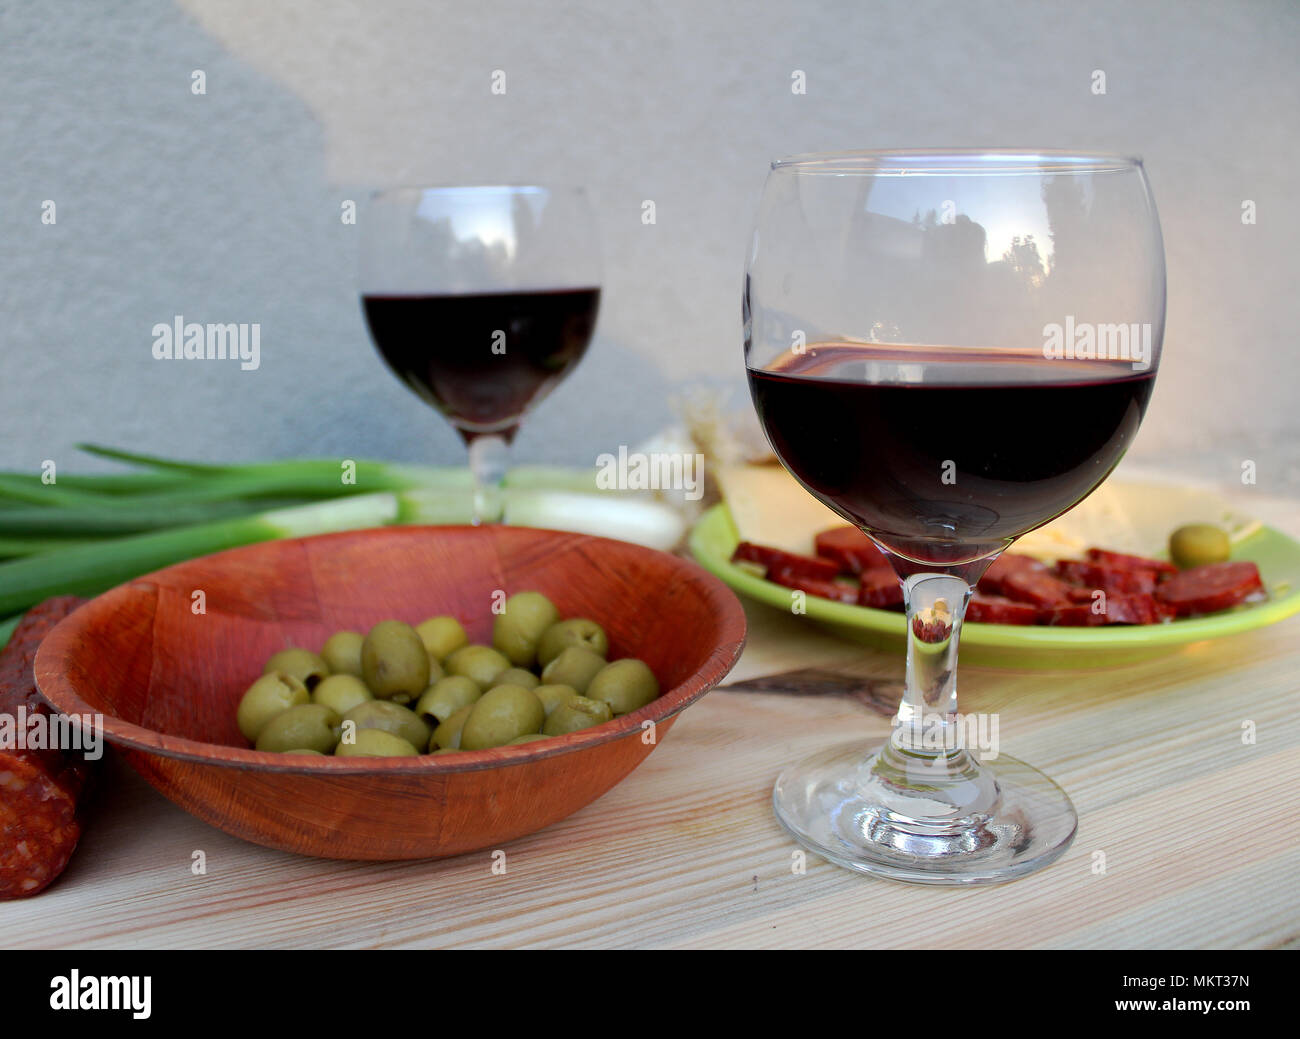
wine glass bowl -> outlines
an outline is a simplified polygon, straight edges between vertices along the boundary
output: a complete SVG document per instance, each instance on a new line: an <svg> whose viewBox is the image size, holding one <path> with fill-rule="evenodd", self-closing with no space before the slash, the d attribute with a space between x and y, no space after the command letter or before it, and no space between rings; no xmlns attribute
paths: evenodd
<svg viewBox="0 0 1300 1039"><path fill-rule="evenodd" d="M777 816L798 840L834 861L868 873L924 883L974 883L1010 879L1046 865L1068 848L1078 820L1068 798L1048 777L1004 755L981 762L967 719L957 713L955 674L961 623L975 580L1013 540L1073 507L1106 479L1132 442L1153 390L1164 326L1164 266L1159 224L1140 160L1125 157L1041 152L869 152L805 156L774 163L764 190L745 280L744 331L747 374L756 410L777 458L810 493L877 541L902 581L908 621L906 687L889 742L877 749L839 748L788 768L773 790Z"/></svg>
<svg viewBox="0 0 1300 1039"><path fill-rule="evenodd" d="M466 442L476 485L475 522L499 521L507 450L523 419L580 361L592 336L600 299L600 260L594 223L583 189L534 186L402 187L376 193L363 218L360 279L364 313L374 344L398 379L445 416Z"/></svg>

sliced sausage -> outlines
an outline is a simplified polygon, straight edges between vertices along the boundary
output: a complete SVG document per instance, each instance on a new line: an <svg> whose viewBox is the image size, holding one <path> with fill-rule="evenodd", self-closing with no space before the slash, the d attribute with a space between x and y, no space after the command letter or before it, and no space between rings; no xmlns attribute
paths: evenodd
<svg viewBox="0 0 1300 1039"><path fill-rule="evenodd" d="M733 553L732 561L746 561L762 564L768 571L768 578L774 580L771 573L779 568L788 573L820 580L830 580L840 573L840 567L830 560L791 553L742 541Z"/></svg>
<svg viewBox="0 0 1300 1039"><path fill-rule="evenodd" d="M965 618L968 622L1022 625L1031 625L1037 623L1039 608L1029 603L1015 601L1001 596L976 592L971 598L966 610Z"/></svg>
<svg viewBox="0 0 1300 1039"><path fill-rule="evenodd" d="M1160 584L1155 595L1179 617L1210 613L1239 604L1253 594L1262 591L1263 586L1256 563L1245 561L1232 561L1204 565L1179 572Z"/></svg>
<svg viewBox="0 0 1300 1039"><path fill-rule="evenodd" d="M814 538L815 554L835 562L842 572L857 574L872 569L889 566L887 558L871 538L855 527L845 526L822 532Z"/></svg>

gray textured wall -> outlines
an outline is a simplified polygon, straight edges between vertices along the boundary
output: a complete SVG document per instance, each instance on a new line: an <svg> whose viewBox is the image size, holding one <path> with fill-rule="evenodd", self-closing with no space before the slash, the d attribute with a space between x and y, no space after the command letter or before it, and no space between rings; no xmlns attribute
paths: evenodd
<svg viewBox="0 0 1300 1039"><path fill-rule="evenodd" d="M460 441L376 362L355 298L356 229L339 222L339 204L372 184L527 179L586 182L597 205L606 247L606 290L597 340L582 367L534 416L517 442L521 457L578 463L617 443L634 443L670 420L667 396L690 382L732 387L743 404L739 334L740 271L767 159L791 152L859 147L997 145L1093 148L1144 154L1164 224L1170 293L1166 351L1156 397L1134 455L1214 479L1233 479L1242 458L1257 460L1261 486L1300 489L1296 272L1300 6L1292 2L941 3L899 2L426 3L421 0L180 0L0 2L0 111L4 344L0 400L0 466L33 469L46 457L70 463L78 439L212 459L321 454L457 461ZM178 312L193 320L261 322L262 368L154 361L150 329ZM1242 226L1241 200L1256 200L1258 224ZM659 222L642 225L640 203L655 199ZM791 94L792 70L806 71L807 95ZM41 224L42 200L56 200L57 224ZM191 94L191 70L205 71L207 95ZM490 93L490 74L505 69L507 94ZM1107 72L1106 96L1089 90L1095 68Z"/></svg>

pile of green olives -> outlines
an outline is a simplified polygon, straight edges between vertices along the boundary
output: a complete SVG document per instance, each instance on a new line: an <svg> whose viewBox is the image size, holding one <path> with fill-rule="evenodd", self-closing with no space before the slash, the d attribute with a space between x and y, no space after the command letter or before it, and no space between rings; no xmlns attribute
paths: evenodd
<svg viewBox="0 0 1300 1039"><path fill-rule="evenodd" d="M508 598L493 619L492 645L471 643L462 623L453 616L435 616L413 627L397 620L382 620L366 634L345 630L331 635L318 653L302 648L283 649L268 660L263 673L245 692L236 711L239 730L260 751L343 756L412 756L424 753L446 754L542 740L597 725L645 706L659 696L659 683L649 667L637 658L607 659L610 644L602 626L587 618L561 619L555 606L540 592L523 591Z"/></svg>

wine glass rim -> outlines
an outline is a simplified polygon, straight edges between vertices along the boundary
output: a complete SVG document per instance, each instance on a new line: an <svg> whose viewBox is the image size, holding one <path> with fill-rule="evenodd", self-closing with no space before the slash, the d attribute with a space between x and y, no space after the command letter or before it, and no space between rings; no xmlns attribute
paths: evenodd
<svg viewBox="0 0 1300 1039"><path fill-rule="evenodd" d="M413 193L460 194L516 194L537 193L554 194L558 193L585 194L587 189L581 185L561 184L532 183L458 184L404 184L374 189L369 196L372 200L389 196Z"/></svg>
<svg viewBox="0 0 1300 1039"><path fill-rule="evenodd" d="M1118 172L1142 168L1142 159L1136 155L1068 149L958 148L921 148L835 151L796 154L771 161L771 171L810 175L843 175L862 174L906 176L994 173L998 174L1085 173Z"/></svg>

